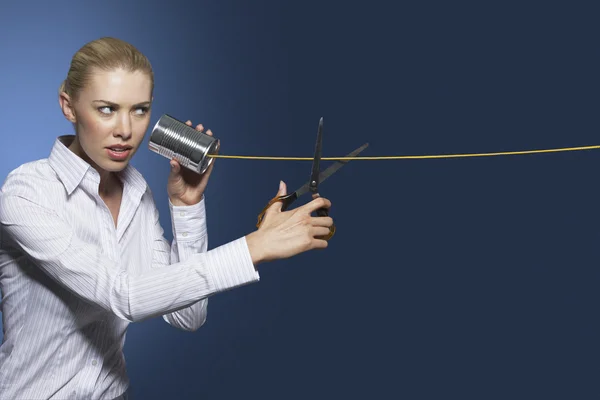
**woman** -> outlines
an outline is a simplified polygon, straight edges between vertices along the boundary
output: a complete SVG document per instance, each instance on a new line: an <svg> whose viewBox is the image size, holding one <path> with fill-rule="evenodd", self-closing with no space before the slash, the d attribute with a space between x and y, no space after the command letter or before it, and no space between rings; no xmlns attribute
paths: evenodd
<svg viewBox="0 0 600 400"><path fill-rule="evenodd" d="M153 87L152 68L146 57L128 43L112 38L103 38L86 44L74 55L67 77L59 91L59 104L66 118L73 123L75 135L58 136L48 158L21 165L9 174L0 192L0 288L3 294L4 341L0 348L0 399L106 399L125 398L128 384L122 350L128 323L158 316L176 328L194 331L206 321L208 296L260 280L256 267L263 262L290 257L310 249L327 247L327 242L314 237L327 234L332 221L329 217L310 217L318 207L331 207L327 199L315 197L309 204L282 213L280 203L274 204L268 211L259 230L207 252L204 192L214 164L202 175L192 173L172 159L167 188L174 237L171 245L165 240L152 194L142 176L129 163L142 142L150 121ZM286 185L281 181L278 195L286 194Z"/></svg>

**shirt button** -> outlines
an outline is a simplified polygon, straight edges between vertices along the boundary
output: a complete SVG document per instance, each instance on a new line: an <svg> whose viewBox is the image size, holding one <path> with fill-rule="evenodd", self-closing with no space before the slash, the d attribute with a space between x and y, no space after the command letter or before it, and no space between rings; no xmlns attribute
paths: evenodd
<svg viewBox="0 0 600 400"><path fill-rule="evenodd" d="M188 237L186 236L188 235L187 232L186 232L182 233L183 238L184 237Z"/></svg>
<svg viewBox="0 0 600 400"><path fill-rule="evenodd" d="M97 364L97 360L93 360L92 363L93 366L96 366Z"/></svg>
<svg viewBox="0 0 600 400"><path fill-rule="evenodd" d="M186 214L185 212L180 212L180 216L184 217Z"/></svg>

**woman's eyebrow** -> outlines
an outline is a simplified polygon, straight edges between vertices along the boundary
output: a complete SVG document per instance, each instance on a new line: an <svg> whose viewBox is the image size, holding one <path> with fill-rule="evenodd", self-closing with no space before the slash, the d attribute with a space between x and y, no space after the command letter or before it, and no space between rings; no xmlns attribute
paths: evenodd
<svg viewBox="0 0 600 400"><path fill-rule="evenodd" d="M120 106L118 104L110 101L100 99L98 100L94 100L91 102L96 103L103 103L116 107ZM151 101L145 101L135 104L134 105L134 106L138 106L147 105L151 104Z"/></svg>

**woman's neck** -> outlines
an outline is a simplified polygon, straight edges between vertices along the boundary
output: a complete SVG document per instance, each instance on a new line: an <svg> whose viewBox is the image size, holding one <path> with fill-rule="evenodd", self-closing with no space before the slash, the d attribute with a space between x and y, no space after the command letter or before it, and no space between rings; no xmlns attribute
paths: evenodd
<svg viewBox="0 0 600 400"><path fill-rule="evenodd" d="M109 172L104 171L100 176L100 183L98 189L98 193L102 198L106 198L120 195L122 191L122 184L120 180L115 173Z"/></svg>
<svg viewBox="0 0 600 400"><path fill-rule="evenodd" d="M98 194L103 198L109 197L120 194L122 190L122 184L116 173L104 170L91 160L83 150L80 145L76 136L68 148L74 153L88 163L93 168L97 171L100 177L100 181L98 189Z"/></svg>

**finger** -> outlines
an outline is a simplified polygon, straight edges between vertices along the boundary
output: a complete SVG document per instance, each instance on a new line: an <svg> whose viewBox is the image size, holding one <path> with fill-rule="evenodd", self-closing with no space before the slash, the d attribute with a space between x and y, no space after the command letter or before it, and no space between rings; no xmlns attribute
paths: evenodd
<svg viewBox="0 0 600 400"><path fill-rule="evenodd" d="M172 159L170 162L171 169L171 173L176 174L180 172L181 167L177 160L176 159Z"/></svg>
<svg viewBox="0 0 600 400"><path fill-rule="evenodd" d="M333 225L333 219L330 217L311 217L311 225L317 227L329 227Z"/></svg>
<svg viewBox="0 0 600 400"><path fill-rule="evenodd" d="M212 136L213 136L213 134L211 130L209 128L206 133L207 135Z"/></svg>
<svg viewBox="0 0 600 400"><path fill-rule="evenodd" d="M320 208L330 208L331 206L331 202L327 199L323 197L319 197L315 199L302 206L303 210L309 213L311 213L315 211Z"/></svg>
<svg viewBox="0 0 600 400"><path fill-rule="evenodd" d="M266 210L266 214L270 214L274 212L280 212L282 208L282 204L283 205L281 201L276 201ZM286 186L285 182L281 181L280 182L280 183L278 191L276 195L276 197L281 196L286 194Z"/></svg>
<svg viewBox="0 0 600 400"><path fill-rule="evenodd" d="M329 229L325 227L321 227L319 226L317 227L313 227L310 229L310 233L313 237L318 236L324 236L329 234Z"/></svg>
<svg viewBox="0 0 600 400"><path fill-rule="evenodd" d="M189 126L192 126L192 122L189 120L187 122L186 120L186 124Z"/></svg>
<svg viewBox="0 0 600 400"><path fill-rule="evenodd" d="M323 249L328 247L328 241L323 239L316 239L316 238L312 240L312 248L317 249ZM325 233L328 234L328 233L329 232Z"/></svg>
<svg viewBox="0 0 600 400"><path fill-rule="evenodd" d="M278 196L282 196L287 194L287 186L284 181L280 181L280 183L279 190L277 194Z"/></svg>
<svg viewBox="0 0 600 400"><path fill-rule="evenodd" d="M204 129L203 124L199 124L196 126L196 130L200 131L201 133Z"/></svg>

